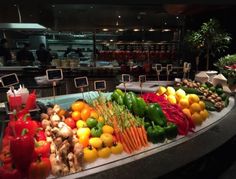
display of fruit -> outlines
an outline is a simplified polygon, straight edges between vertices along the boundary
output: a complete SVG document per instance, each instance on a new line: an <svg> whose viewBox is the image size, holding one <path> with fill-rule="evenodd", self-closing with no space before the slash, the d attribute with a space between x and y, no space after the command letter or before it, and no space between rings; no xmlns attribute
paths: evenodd
<svg viewBox="0 0 236 179"><path fill-rule="evenodd" d="M224 92L222 86L218 85L217 85L214 87L211 83L207 82L203 84L199 83L201 82L197 82L190 80L185 79L181 82L176 84L176 89L182 89L187 93L189 94L190 93L199 95L202 101L203 100L206 104L206 106L207 110L214 111L221 111L224 107L228 105L228 96Z"/></svg>
<svg viewBox="0 0 236 179"><path fill-rule="evenodd" d="M98 155L97 151L94 147L90 146L89 146L85 148L84 149L83 151L84 155L84 159L85 161L90 163L91 162L95 161L98 157Z"/></svg>

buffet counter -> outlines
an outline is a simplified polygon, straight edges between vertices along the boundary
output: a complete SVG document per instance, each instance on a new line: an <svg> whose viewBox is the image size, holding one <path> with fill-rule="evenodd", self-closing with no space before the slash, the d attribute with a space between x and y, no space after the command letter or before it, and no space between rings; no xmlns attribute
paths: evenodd
<svg viewBox="0 0 236 179"><path fill-rule="evenodd" d="M200 126L196 127L195 132L191 133L184 137L179 135L176 139L170 141L168 140L162 143L155 144L151 144L146 148L134 153L131 155L124 154L117 156L112 156L108 159L98 159L96 162L86 165L84 171L63 177L64 178L130 178L153 178L164 175L197 159L217 148L227 141L236 134L236 119L235 121L236 111L235 98L230 96L229 106L223 109L220 113L216 112L211 112L210 117ZM73 94L56 97L56 103L61 105L64 108L68 108L72 101L83 98L81 94ZM96 97L97 93L93 92L89 92L84 94L84 99L90 98L89 99ZM42 98L38 100L44 103L53 102L53 97L48 98ZM104 95L109 96L109 93L104 93Z"/></svg>

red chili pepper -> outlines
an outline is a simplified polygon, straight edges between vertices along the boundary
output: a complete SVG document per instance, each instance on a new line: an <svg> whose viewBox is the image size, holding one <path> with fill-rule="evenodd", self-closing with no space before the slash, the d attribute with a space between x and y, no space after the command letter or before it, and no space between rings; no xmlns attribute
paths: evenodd
<svg viewBox="0 0 236 179"><path fill-rule="evenodd" d="M8 169L4 167L0 167L0 179L20 179L24 178L22 177L20 172L18 171L20 170L14 169Z"/></svg>
<svg viewBox="0 0 236 179"><path fill-rule="evenodd" d="M39 156L37 160L34 162L32 162L29 168L29 179L45 179L49 176L51 169L51 164L49 159L47 158L42 158Z"/></svg>
<svg viewBox="0 0 236 179"><path fill-rule="evenodd" d="M50 143L46 141L42 140L40 141L35 141L35 152L37 156L48 157L49 157L50 153Z"/></svg>
<svg viewBox="0 0 236 179"><path fill-rule="evenodd" d="M31 136L26 134L27 129L25 129L22 131L22 135L15 138L11 140L10 145L10 150L12 157L13 164L15 164L16 168L20 170L25 175L27 175L28 169L33 158L34 150L34 138Z"/></svg>
<svg viewBox="0 0 236 179"><path fill-rule="evenodd" d="M25 109L27 110L34 109L36 106L36 96L35 92L36 94L35 90L31 93L30 93L26 102Z"/></svg>
<svg viewBox="0 0 236 179"><path fill-rule="evenodd" d="M10 151L10 145L6 145L4 146L3 147L0 153L0 161L4 166L8 166L5 168L10 168L8 167L12 165L12 159Z"/></svg>

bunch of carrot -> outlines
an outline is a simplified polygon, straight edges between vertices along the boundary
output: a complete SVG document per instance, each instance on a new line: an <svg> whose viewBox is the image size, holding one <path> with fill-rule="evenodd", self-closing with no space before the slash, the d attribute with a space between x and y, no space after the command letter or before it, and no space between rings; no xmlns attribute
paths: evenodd
<svg viewBox="0 0 236 179"><path fill-rule="evenodd" d="M147 134L142 122L136 119L135 118L124 106L121 106L114 102L109 101L105 103L98 102L100 101L96 99L93 103L93 104L99 114L103 116L105 120L105 123L113 126L114 130L114 134L117 140L117 141L121 142L124 148L124 151L130 154L131 153L144 147L148 146L148 143Z"/></svg>

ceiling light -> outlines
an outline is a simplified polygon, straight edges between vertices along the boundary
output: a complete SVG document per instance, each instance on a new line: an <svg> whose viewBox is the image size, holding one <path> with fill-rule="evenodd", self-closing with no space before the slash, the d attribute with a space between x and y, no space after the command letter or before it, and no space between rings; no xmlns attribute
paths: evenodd
<svg viewBox="0 0 236 179"><path fill-rule="evenodd" d="M125 30L123 29L118 29L118 31L123 32Z"/></svg>
<svg viewBox="0 0 236 179"><path fill-rule="evenodd" d="M177 17L176 15L176 19L179 19L178 15Z"/></svg>
<svg viewBox="0 0 236 179"><path fill-rule="evenodd" d="M55 7L54 3L53 5L51 5L52 8L56 8Z"/></svg>
<svg viewBox="0 0 236 179"><path fill-rule="evenodd" d="M167 25L167 22L165 22L164 25Z"/></svg>
<svg viewBox="0 0 236 179"><path fill-rule="evenodd" d="M148 30L151 32L155 31L155 29L151 28Z"/></svg>
<svg viewBox="0 0 236 179"><path fill-rule="evenodd" d="M113 42L113 39L110 39L110 42Z"/></svg>
<svg viewBox="0 0 236 179"><path fill-rule="evenodd" d="M140 31L140 29L133 29L134 32L136 32Z"/></svg>
<svg viewBox="0 0 236 179"><path fill-rule="evenodd" d="M106 31L105 32L110 30L106 28L103 28L102 31Z"/></svg>
<svg viewBox="0 0 236 179"><path fill-rule="evenodd" d="M118 20L116 23L116 26L119 26Z"/></svg>
<svg viewBox="0 0 236 179"><path fill-rule="evenodd" d="M171 29L162 29L162 32L167 32L171 31Z"/></svg>
<svg viewBox="0 0 236 179"><path fill-rule="evenodd" d="M119 20L121 17L119 14L118 16Z"/></svg>

